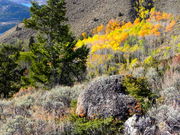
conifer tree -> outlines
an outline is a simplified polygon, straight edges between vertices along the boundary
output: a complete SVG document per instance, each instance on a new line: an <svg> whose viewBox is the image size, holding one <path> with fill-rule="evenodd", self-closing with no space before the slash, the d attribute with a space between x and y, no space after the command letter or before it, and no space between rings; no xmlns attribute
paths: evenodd
<svg viewBox="0 0 180 135"><path fill-rule="evenodd" d="M85 64L88 51L85 47L80 48L76 50L74 49L76 41L72 35L69 31L69 27L66 24L67 19L65 16L66 11L65 4L64 0L48 0L46 5L39 5L35 2L32 3L31 12L31 18L24 21L26 27L31 28L36 30L40 33L37 37L37 41L30 46L30 50L32 55L32 59L31 63L30 72L25 82L35 85L43 85L49 88L53 87L57 85L72 85L74 81L82 81L86 68Z"/></svg>
<svg viewBox="0 0 180 135"><path fill-rule="evenodd" d="M16 45L7 45L1 44L0 51L0 96L5 97L5 98L9 97L16 92L18 92L21 86L21 77L23 76L24 70L17 64L16 60L17 60L19 56L20 48L15 46Z"/></svg>

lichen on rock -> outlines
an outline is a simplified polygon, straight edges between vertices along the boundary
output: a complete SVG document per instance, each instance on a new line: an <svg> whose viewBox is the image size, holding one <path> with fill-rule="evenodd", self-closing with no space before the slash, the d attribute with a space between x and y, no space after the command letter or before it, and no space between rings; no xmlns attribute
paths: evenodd
<svg viewBox="0 0 180 135"><path fill-rule="evenodd" d="M158 135L157 128L155 125L155 119L147 116L142 116L134 115L131 117L125 122L124 127L125 127L124 132L125 135Z"/></svg>
<svg viewBox="0 0 180 135"><path fill-rule="evenodd" d="M136 102L134 98L128 95L126 95L125 89L122 84L123 76L117 75L116 76L104 77L99 78L92 82L90 84L80 95L78 99L77 109L76 112L80 117L97 118L103 118L114 117L122 120L126 119L129 115L128 110L129 110L129 106L132 106L136 104Z"/></svg>

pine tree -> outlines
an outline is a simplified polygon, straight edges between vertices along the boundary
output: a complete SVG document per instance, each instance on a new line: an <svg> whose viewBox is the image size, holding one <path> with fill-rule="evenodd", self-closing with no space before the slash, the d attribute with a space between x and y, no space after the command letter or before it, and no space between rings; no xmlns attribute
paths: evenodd
<svg viewBox="0 0 180 135"><path fill-rule="evenodd" d="M36 30L40 33L37 37L37 41L30 46L30 50L32 55L32 59L31 63L30 72L27 79L25 79L27 83L34 84L32 85L38 86L43 85L49 88L53 87L57 85L72 85L74 81L79 81L83 80L84 74L86 70L86 66L85 66L87 54L88 54L88 49L84 47L80 48L76 50L74 49L76 41L72 35L69 31L69 27L65 24L67 20L65 16L66 11L65 4L64 0L48 0L46 5L39 5L33 1L31 9L31 18L24 21L26 27L31 28Z"/></svg>
<svg viewBox="0 0 180 135"><path fill-rule="evenodd" d="M6 45L2 44L0 48L0 94L1 96L6 98L9 97L20 89L21 85L21 77L23 76L24 70L17 64L16 60L18 59L20 50L20 47L16 47L15 45Z"/></svg>

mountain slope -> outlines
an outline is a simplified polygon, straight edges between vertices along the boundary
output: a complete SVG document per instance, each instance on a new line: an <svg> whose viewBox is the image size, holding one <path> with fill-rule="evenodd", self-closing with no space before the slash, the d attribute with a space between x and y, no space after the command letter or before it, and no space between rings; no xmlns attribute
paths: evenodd
<svg viewBox="0 0 180 135"><path fill-rule="evenodd" d="M133 13L133 6L135 1L129 0L90 0L92 1L84 0L64 0L67 4L67 16L69 20L69 23L73 32L77 36L81 35L82 32L87 32L94 28L95 27L101 24L105 24L111 19L116 19L128 21L133 19L135 17ZM180 1L178 0L173 0L169 1L165 0L157 0L154 5L157 10L159 11L163 11L174 14L179 15L180 10ZM11 30L12 33L8 32L9 34L6 33L3 37L3 39L1 35L0 38L0 42L5 42L10 41L6 39L9 39L16 38L16 33L15 29ZM30 0L17 0L17 2L27 2ZM22 36L24 32L26 30L24 29L23 29L24 31L18 31ZM22 39L24 38L19 38Z"/></svg>
<svg viewBox="0 0 180 135"><path fill-rule="evenodd" d="M30 4L32 0L9 0L11 1L19 4L20 3L23 5L27 5L27 7L29 3ZM46 1L47 0L33 0L41 4L44 4Z"/></svg>
<svg viewBox="0 0 180 135"><path fill-rule="evenodd" d="M82 32L86 31L86 32L99 25L100 24L105 24L111 19L129 20L131 19L130 12L132 9L131 4L131 0L125 0L127 1L121 0L105 0L107 1L101 0L94 0L90 1L84 0L64 0L67 4L67 18L69 19L68 23L69 23L73 32L76 36L79 36ZM13 29L0 36L0 41L1 43L14 41L16 38L17 33L16 29L14 27ZM19 34L18 38L23 39L22 36L25 30L23 27L23 31L19 30L18 33L22 33L20 34ZM23 2L27 2L30 0L24 1L26 0L18 0L16 1ZM120 3L124 3L123 5Z"/></svg>
<svg viewBox="0 0 180 135"><path fill-rule="evenodd" d="M0 0L0 12L1 10L0 15L0 33L2 33L9 29L10 28L14 26L20 22L25 18L28 18L30 16L29 9L30 8L15 3L10 1Z"/></svg>
<svg viewBox="0 0 180 135"><path fill-rule="evenodd" d="M65 0L67 4L67 16L69 20L70 25L71 25L75 35L79 35L83 32L85 31L86 32L97 26L101 24L106 24L110 19L127 20L125 21L133 20L133 14L131 14L131 12L133 9L131 2L131 0Z"/></svg>
<svg viewBox="0 0 180 135"><path fill-rule="evenodd" d="M29 40L31 36L33 36L35 33L35 31L31 29L28 29L23 26L25 25L21 23L15 26L9 30L5 32L1 35L0 36L0 43L11 43L9 44L13 43L12 44L17 42L19 40L26 41L24 40Z"/></svg>

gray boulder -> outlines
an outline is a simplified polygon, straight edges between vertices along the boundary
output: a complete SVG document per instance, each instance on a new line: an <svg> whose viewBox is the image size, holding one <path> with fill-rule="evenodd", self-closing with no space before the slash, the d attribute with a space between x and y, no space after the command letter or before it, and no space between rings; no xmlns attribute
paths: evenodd
<svg viewBox="0 0 180 135"><path fill-rule="evenodd" d="M102 77L92 82L80 95L78 99L77 109L76 112L79 116L83 117L94 118L103 118L112 117L110 116L120 119L126 119L129 115L128 111L130 106L134 106L136 103L135 99L125 94L125 89L122 85L122 81L123 77L119 75L115 76L105 77Z"/></svg>
<svg viewBox="0 0 180 135"><path fill-rule="evenodd" d="M154 119L150 117L143 116L141 117L137 115L134 115L131 117L125 122L124 127L125 127L124 132L125 135L158 135L158 133L155 123L155 119Z"/></svg>

